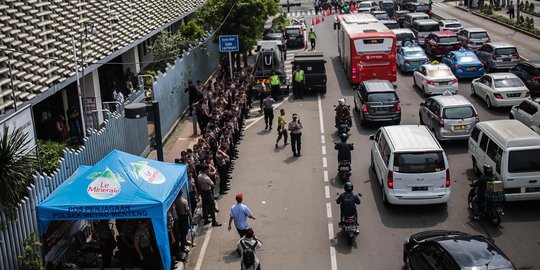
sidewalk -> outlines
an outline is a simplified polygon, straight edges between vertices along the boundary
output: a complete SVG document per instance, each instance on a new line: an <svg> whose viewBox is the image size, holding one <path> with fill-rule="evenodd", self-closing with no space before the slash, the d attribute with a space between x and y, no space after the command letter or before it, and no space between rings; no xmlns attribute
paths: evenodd
<svg viewBox="0 0 540 270"><path fill-rule="evenodd" d="M540 17L535 16L527 13L521 12L520 11L520 16L521 14L524 18L526 17L530 17L534 19L535 25L535 26L540 27ZM494 10L494 14L496 14L504 17L509 19L509 15L506 13L508 9L505 7L500 10ZM455 7L463 10L468 12L473 11L480 12L480 8L471 8L461 5L457 5L459 6L455 6ZM535 6L535 12L540 12L540 1L532 1ZM517 18L518 9L517 5L517 1L514 1L515 8L514 14ZM490 1L486 1L487 4ZM476 0L471 0L474 1Z"/></svg>

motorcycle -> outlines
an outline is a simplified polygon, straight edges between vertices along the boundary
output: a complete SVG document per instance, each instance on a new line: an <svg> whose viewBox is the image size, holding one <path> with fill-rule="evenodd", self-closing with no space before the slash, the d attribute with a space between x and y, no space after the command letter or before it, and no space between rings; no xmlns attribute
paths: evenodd
<svg viewBox="0 0 540 270"><path fill-rule="evenodd" d="M486 201L481 203L479 211L480 218L487 220L491 224L496 227L500 225L502 218L504 214L502 207L502 203L504 199L504 193L502 199L494 200L487 199ZM476 194L475 189L471 184L470 186L472 187L468 195L468 209L472 212L472 201Z"/></svg>
<svg viewBox="0 0 540 270"><path fill-rule="evenodd" d="M359 233L359 226L357 218L357 216L344 216L341 221L339 225L341 229L343 234L347 237L347 241L349 245L352 245L355 239ZM362 197L362 193L358 193L358 197ZM339 193L336 194L339 196Z"/></svg>
<svg viewBox="0 0 540 270"><path fill-rule="evenodd" d="M340 118L338 122L336 127L338 130L339 134L344 134L342 133L348 134L348 133L350 130L349 123L347 118Z"/></svg>
<svg viewBox="0 0 540 270"><path fill-rule="evenodd" d="M342 181L346 182L350 181L351 171L351 165L349 161L347 160L341 160L338 165L338 176Z"/></svg>

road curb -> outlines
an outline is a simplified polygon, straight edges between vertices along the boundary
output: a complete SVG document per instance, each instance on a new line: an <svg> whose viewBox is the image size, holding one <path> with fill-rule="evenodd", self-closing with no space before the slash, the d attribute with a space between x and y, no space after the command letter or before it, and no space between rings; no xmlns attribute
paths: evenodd
<svg viewBox="0 0 540 270"><path fill-rule="evenodd" d="M539 37L521 29L516 27L502 22L487 16L475 11L471 11L465 8L458 6L456 6L454 7L475 15L491 21L498 24L502 25L513 30L521 33L536 39L539 40L540 40L540 38Z"/></svg>

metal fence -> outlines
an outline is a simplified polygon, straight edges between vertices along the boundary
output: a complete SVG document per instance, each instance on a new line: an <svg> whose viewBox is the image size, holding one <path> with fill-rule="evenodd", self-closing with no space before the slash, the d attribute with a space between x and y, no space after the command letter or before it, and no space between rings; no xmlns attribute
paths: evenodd
<svg viewBox="0 0 540 270"><path fill-rule="evenodd" d="M17 256L23 255L23 241L33 232L39 232L37 219L35 211L36 205L40 203L62 183L81 165L93 165L114 149L116 149L136 155L140 155L148 146L147 121L145 117L138 119L127 119L117 113L111 113L106 121L104 127L99 130L89 130L84 141L84 146L77 150L65 149L63 158L58 169L50 175L36 175L32 183L28 188L28 195L22 199L10 218L0 210L0 269L18 270L18 263Z"/></svg>

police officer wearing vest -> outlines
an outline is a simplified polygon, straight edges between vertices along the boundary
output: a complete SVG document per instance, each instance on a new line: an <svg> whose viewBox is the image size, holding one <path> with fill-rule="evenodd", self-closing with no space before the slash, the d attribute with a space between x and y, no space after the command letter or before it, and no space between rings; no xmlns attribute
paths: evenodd
<svg viewBox="0 0 540 270"><path fill-rule="evenodd" d="M300 157L301 155L301 138L302 132L301 130L303 127L296 113L292 113L292 118L293 120L289 123L288 127L290 132L291 138L291 145L294 158L295 157Z"/></svg>
<svg viewBox="0 0 540 270"><path fill-rule="evenodd" d="M279 77L274 70L272 73L272 75L270 78L271 92L272 98L276 101L278 100L280 89L280 85L281 83Z"/></svg>
<svg viewBox="0 0 540 270"><path fill-rule="evenodd" d="M296 68L293 74L293 89L294 99L303 99L303 93L305 81L304 71L302 69L301 70L299 65L296 65Z"/></svg>

